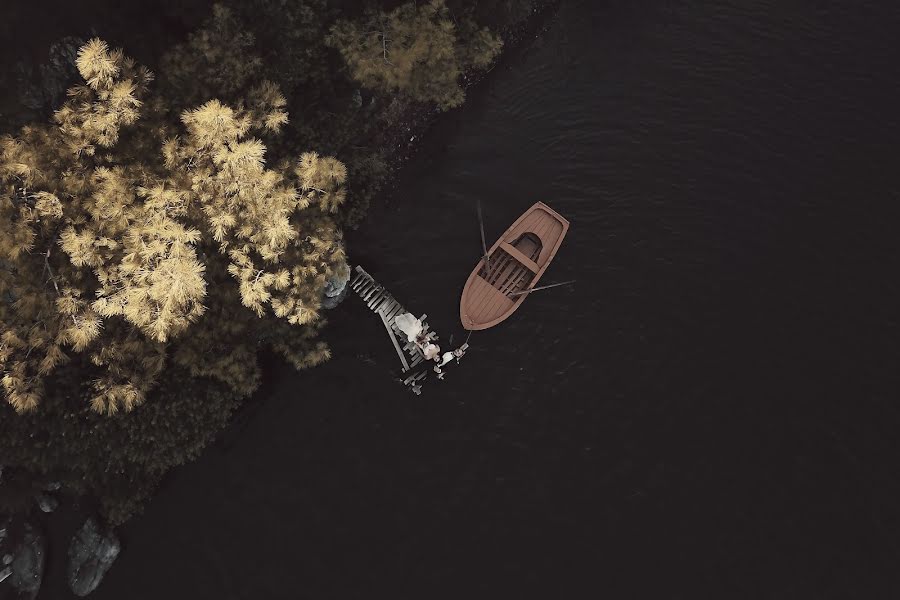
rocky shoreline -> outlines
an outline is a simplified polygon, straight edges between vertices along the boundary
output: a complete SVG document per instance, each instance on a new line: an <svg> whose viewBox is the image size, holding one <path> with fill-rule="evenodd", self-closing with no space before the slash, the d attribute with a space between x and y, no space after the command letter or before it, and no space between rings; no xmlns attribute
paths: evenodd
<svg viewBox="0 0 900 600"><path fill-rule="evenodd" d="M51 562L51 538L57 546L62 528L70 531L71 527L60 528L58 521L83 522L71 535L65 557L65 576L68 587L76 596L84 596L96 589L120 552L121 545L113 528L102 524L97 518L74 502L63 496L58 482L48 482L35 487L33 491L22 496L25 503L16 513L0 517L0 597L32 600L37 597ZM0 486L4 483L0 468ZM62 515L54 514L60 506ZM64 558L61 553L56 559Z"/></svg>

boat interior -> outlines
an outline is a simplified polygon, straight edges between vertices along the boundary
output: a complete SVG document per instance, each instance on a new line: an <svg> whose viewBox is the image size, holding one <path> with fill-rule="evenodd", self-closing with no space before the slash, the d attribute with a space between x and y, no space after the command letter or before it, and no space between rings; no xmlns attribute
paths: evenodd
<svg viewBox="0 0 900 600"><path fill-rule="evenodd" d="M535 234L531 232L524 232L511 244L502 240L490 255L488 265L483 264L479 272L479 276L497 290L512 300L518 300L516 293L525 290L540 270L536 262L541 254L542 246L541 239Z"/></svg>

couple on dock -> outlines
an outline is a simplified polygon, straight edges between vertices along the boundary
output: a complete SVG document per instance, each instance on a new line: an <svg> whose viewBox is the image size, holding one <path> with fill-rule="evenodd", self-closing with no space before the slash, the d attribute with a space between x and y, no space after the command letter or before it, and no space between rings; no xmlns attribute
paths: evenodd
<svg viewBox="0 0 900 600"><path fill-rule="evenodd" d="M455 358L459 360L465 353L466 345L451 352L441 354L439 346L431 342L425 331L425 327L421 319L418 319L409 313L403 313L395 317L394 322L398 329L407 336L407 341L415 343L427 361L434 361L438 363L434 368L439 379L443 379L442 367Z"/></svg>

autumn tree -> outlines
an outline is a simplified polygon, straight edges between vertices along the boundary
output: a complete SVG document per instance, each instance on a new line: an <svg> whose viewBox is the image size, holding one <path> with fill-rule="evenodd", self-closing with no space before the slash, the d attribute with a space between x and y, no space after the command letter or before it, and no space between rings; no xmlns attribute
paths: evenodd
<svg viewBox="0 0 900 600"><path fill-rule="evenodd" d="M345 60L353 78L366 87L386 92L403 92L416 100L435 103L444 110L460 105L464 99L464 92L458 82L463 71L471 67L485 67L496 57L501 47L501 41L487 30L467 21L461 27L457 26L443 0L432 0L421 4L409 2L388 13L382 10L371 12L361 22L339 21L332 29L327 42L337 49Z"/></svg>
<svg viewBox="0 0 900 600"><path fill-rule="evenodd" d="M0 138L0 367L5 398L20 412L39 404L47 377L70 358L88 359L92 381L91 406L98 412L128 411L142 402L158 380L169 357L200 374L216 377L246 395L257 381L254 340L247 334L253 321L278 322L264 326L279 333L269 344L300 368L328 358L327 347L313 339L319 323L319 300L327 278L345 266L341 235L331 216L345 199L346 170L338 160L311 152L269 168L259 134L276 134L287 121L286 102L276 85L263 81L230 106L214 98L183 112L175 123L164 99L150 94L151 73L96 38L80 48L76 66L85 83L74 88L50 125L24 128L18 136ZM216 360L206 360L211 347L216 347Z"/></svg>

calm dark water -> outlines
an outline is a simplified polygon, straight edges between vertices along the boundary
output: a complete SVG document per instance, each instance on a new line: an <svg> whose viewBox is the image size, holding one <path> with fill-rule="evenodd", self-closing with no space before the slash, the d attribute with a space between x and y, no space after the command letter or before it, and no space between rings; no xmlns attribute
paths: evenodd
<svg viewBox="0 0 900 600"><path fill-rule="evenodd" d="M572 228L546 280L578 279L577 287L535 294L505 325L473 336L471 353L443 382L416 399L389 379L396 359L380 323L352 296L332 316L333 362L309 373L280 372L261 403L222 442L172 476L145 513L122 532L127 548L94 598L175 598L500 597L542 593L545 597L680 598L888 598L900 595L900 458L897 353L900 255L898 191L900 10L883 3L729 1L566 2L551 30L527 50L512 56L470 95L470 102L434 129L388 205L375 208L363 230L350 237L353 255L415 312L427 312L435 329L458 340L457 295L480 250L473 200L481 198L491 239L535 200L544 200L571 220ZM50 581L43 597L62 597L62 581Z"/></svg>

